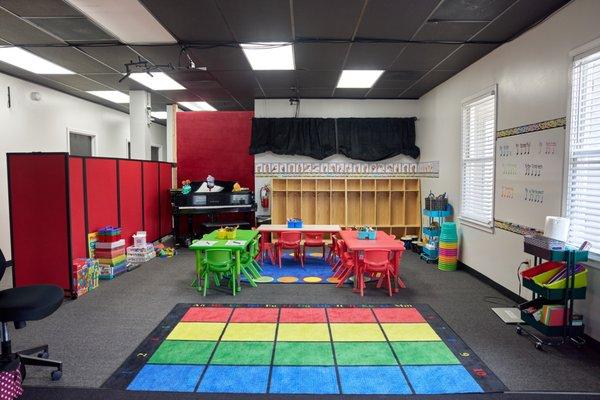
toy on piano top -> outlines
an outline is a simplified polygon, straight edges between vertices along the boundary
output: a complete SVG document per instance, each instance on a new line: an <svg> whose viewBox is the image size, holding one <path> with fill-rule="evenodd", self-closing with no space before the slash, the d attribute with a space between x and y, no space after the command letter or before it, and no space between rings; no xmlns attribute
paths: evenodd
<svg viewBox="0 0 600 400"><path fill-rule="evenodd" d="M376 232L372 227L368 226L362 226L364 227L359 227L357 230L358 239L365 240L375 240L376 238Z"/></svg>
<svg viewBox="0 0 600 400"><path fill-rule="evenodd" d="M99 281L98 282L100 270L98 260L91 258L80 258L73 260L72 276L73 282L73 288L72 297L75 298L81 296L98 287Z"/></svg>
<svg viewBox="0 0 600 400"><path fill-rule="evenodd" d="M182 183L182 188L181 193L184 195L186 195L190 193L192 188L191 187L191 182L188 178L188 180L183 180Z"/></svg>

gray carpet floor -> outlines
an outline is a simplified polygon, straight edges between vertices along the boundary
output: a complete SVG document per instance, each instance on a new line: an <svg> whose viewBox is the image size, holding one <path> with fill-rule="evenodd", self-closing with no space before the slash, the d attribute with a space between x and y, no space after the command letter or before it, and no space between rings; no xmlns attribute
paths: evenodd
<svg viewBox="0 0 600 400"><path fill-rule="evenodd" d="M42 321L32 322L24 329L13 331L13 348L20 349L49 343L51 358L61 359L65 364L62 381L50 382L48 370L30 367L25 385L47 386L99 387L120 365L177 303L246 303L303 304L416 303L429 304L492 370L511 391L565 391L600 392L600 353L589 345L579 351L571 346L562 346L544 351L536 350L529 340L516 334L514 326L505 325L491 310L495 303L511 305L511 301L464 271L443 272L421 261L412 253L405 253L402 264L402 276L407 286L390 299L382 290L370 288L363 299L348 288L340 288L327 284L266 284L255 288L245 287L238 296L212 290L205 299L190 286L193 273L193 254L185 249L172 259L155 259L111 281L103 281L97 290L74 301L66 301L57 312ZM7 272L2 287L12 280Z"/></svg>

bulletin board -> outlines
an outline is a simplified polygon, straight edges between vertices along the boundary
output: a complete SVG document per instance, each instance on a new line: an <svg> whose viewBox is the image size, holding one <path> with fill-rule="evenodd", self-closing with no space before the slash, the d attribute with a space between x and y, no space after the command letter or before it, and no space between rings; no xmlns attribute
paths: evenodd
<svg viewBox="0 0 600 400"><path fill-rule="evenodd" d="M496 148L496 169L495 210L496 226L501 228L505 225L516 225L543 231L546 215L559 215L561 210L565 141L565 118L556 119L500 131L497 133Z"/></svg>

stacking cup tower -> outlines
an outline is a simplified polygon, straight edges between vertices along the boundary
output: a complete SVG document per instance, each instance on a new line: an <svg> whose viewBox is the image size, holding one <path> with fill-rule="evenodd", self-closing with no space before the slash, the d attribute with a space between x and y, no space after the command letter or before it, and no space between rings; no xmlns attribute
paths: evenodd
<svg viewBox="0 0 600 400"><path fill-rule="evenodd" d="M446 271L456 271L457 265L458 239L456 225L454 222L444 222L441 226L441 230L439 242L439 250L438 269Z"/></svg>

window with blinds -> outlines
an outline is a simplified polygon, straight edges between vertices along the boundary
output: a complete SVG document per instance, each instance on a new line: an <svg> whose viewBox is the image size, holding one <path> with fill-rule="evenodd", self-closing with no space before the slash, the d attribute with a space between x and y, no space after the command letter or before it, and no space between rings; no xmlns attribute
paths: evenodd
<svg viewBox="0 0 600 400"><path fill-rule="evenodd" d="M494 166L496 119L496 92L495 87L481 95L464 102L462 106L462 181L460 217L464 222L471 223L491 231L493 227L494 191Z"/></svg>
<svg viewBox="0 0 600 400"><path fill-rule="evenodd" d="M592 243L592 251L596 256L600 255L600 244L598 240L600 236L600 50L596 49L592 54L586 54L574 59L572 69L572 85L570 119L570 130L568 160L567 185L565 207L566 215L571 221L568 242L578 247L586 240Z"/></svg>

